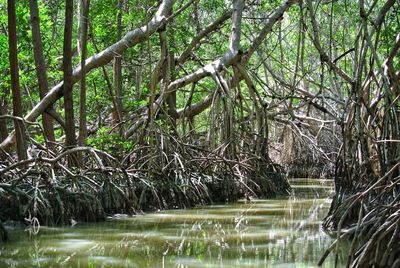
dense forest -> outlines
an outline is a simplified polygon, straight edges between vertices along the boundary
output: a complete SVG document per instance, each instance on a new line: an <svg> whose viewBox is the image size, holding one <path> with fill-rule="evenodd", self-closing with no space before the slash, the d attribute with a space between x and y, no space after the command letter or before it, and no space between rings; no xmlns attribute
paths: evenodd
<svg viewBox="0 0 400 268"><path fill-rule="evenodd" d="M152 1L130 0L64 0L28 1L0 0L0 221L27 219L32 224L64 224L70 220L97 221L116 213L136 213L148 210L191 207L197 205L233 201L242 198L268 198L292 193L286 176L335 178L335 196L323 227L338 239L322 257L320 263L344 239L353 239L347 264L354 267L400 267L400 2L395 0L280 0L276 1L256 0L174 0Z"/></svg>

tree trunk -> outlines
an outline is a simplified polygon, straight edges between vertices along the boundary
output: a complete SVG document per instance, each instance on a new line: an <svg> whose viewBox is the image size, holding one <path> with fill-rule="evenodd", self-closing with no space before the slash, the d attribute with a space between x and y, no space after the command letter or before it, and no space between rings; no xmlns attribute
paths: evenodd
<svg viewBox="0 0 400 268"><path fill-rule="evenodd" d="M7 93L5 88L3 88L2 96L0 99L0 116L8 114L7 113L7 101L6 103L7 98L6 97ZM8 135L7 125L7 121L4 119L2 120L0 120L0 141L2 141L6 139Z"/></svg>
<svg viewBox="0 0 400 268"><path fill-rule="evenodd" d="M13 105L13 114L14 116L22 118L22 108L19 81L18 59L17 56L17 40L16 25L15 0L8 0L8 17L9 39L9 56L10 68L11 82ZM15 119L14 121L16 140L18 159L21 160L27 159L27 155L25 133L25 128L23 122L20 120Z"/></svg>
<svg viewBox="0 0 400 268"><path fill-rule="evenodd" d="M38 82L40 98L43 99L48 91L48 87L47 72L43 55L43 48L40 29L40 21L38 9L37 0L30 0L30 12L32 32L32 40L34 52L34 57ZM51 142L55 141L54 129L53 124L53 120L51 116L45 112L42 115L44 134L47 141ZM52 110L52 105L47 108Z"/></svg>
<svg viewBox="0 0 400 268"><path fill-rule="evenodd" d="M168 95L167 101L169 109L169 115L173 114L172 118L171 119L173 126L174 132L176 132L177 126L176 108L177 98L177 94L175 90ZM167 56L168 57L166 69L167 67L169 70L169 75L168 79L169 79L168 83L171 81L175 80L175 57L173 52L168 51Z"/></svg>
<svg viewBox="0 0 400 268"><path fill-rule="evenodd" d="M71 47L72 39L73 15L73 0L66 0L65 19L64 37L63 56L63 63L64 83L63 87L64 99L65 116L66 130L66 148L74 147L76 144L75 130L74 119L73 98L73 94L72 61L72 51Z"/></svg>
<svg viewBox="0 0 400 268"><path fill-rule="evenodd" d="M123 109L122 98L122 62L121 55L117 54L114 58L113 71L113 83L115 92L116 100L116 106L113 112L113 126L117 125L118 123L122 122L122 113ZM123 0L118 0L118 4L117 27L117 40L120 40L122 37L122 12Z"/></svg>
<svg viewBox="0 0 400 268"><path fill-rule="evenodd" d="M79 142L78 140L80 146L84 146L86 142L87 132L86 106L86 79L85 62L87 54L87 44L88 22L89 8L90 4L90 0L80 0L82 12L81 13L81 25L80 29L81 29L80 41L81 49L80 47L81 55L81 68L83 72L81 81L80 86L80 111L79 132Z"/></svg>

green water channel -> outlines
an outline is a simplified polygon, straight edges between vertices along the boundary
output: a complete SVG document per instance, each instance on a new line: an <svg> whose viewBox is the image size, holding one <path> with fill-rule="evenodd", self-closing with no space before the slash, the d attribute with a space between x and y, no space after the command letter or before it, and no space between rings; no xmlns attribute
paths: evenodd
<svg viewBox="0 0 400 268"><path fill-rule="evenodd" d="M291 183L295 193L293 197L268 200L253 200L249 203L242 201L235 203L209 206L191 209L163 211L122 219L111 219L101 223L79 223L72 227L55 228L42 226L38 234L33 236L27 229L15 228L10 230L11 241L0 245L0 267L315 267L321 255L333 240L321 230L321 222L329 208L332 192L332 181L322 180L292 179ZM333 257L328 257L323 267L333 267Z"/></svg>

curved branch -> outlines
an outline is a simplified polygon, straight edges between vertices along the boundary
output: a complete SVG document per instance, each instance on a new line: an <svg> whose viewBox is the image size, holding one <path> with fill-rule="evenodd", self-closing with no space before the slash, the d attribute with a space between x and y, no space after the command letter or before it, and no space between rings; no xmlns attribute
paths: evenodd
<svg viewBox="0 0 400 268"><path fill-rule="evenodd" d="M19 167L21 166L25 166L31 163L40 162L45 162L51 164L55 164L63 158L71 154L78 152L88 152L92 154L95 158L97 162L101 164L102 161L101 161L97 155L98 154L100 154L108 158L114 162L115 162L118 166L120 162L116 159L107 153L103 151L90 147L76 147L71 149L70 149L63 152L57 156L53 158L48 158L39 156L39 157L32 158L20 161L16 163L6 167L5 168L0 170L0 176L3 175L9 171Z"/></svg>
<svg viewBox="0 0 400 268"><path fill-rule="evenodd" d="M268 34L271 32L274 25L292 5L298 2L300 0L286 0L274 11L257 37L253 42L253 44L243 56L240 52L237 40L240 39L241 21L234 21L233 22L232 31L229 49L222 57L212 62L190 74L174 81L169 84L167 91L169 93L187 85L198 81L205 77L212 75L230 66L234 63L240 60L245 64L251 56L262 43ZM232 18L234 20L235 14L235 6Z"/></svg>
<svg viewBox="0 0 400 268"><path fill-rule="evenodd" d="M184 63L191 54L193 50L197 47L202 39L219 28L222 23L223 23L232 16L232 10L227 10L229 11L224 12L222 16L221 16L216 20L201 31L200 31L196 37L192 39L192 40L185 50L179 57L177 60L177 64L181 64Z"/></svg>
<svg viewBox="0 0 400 268"><path fill-rule="evenodd" d="M289 0L285 1L272 13L259 34L252 42L251 46L248 50L243 57L243 61L244 63L248 61L252 55L262 43L268 34L271 32L272 28L275 24L277 22L282 18L284 13L294 4L300 1L298 0Z"/></svg>
<svg viewBox="0 0 400 268"><path fill-rule="evenodd" d="M345 81L350 84L353 84L353 79L334 63L326 53L322 47L321 43L320 42L320 37L318 29L312 2L311 0L307 0L307 3L311 19L311 22L314 34L313 36L310 36L313 42L315 47L320 55L321 61L325 62L329 67L329 68L333 70Z"/></svg>
<svg viewBox="0 0 400 268"><path fill-rule="evenodd" d="M177 119L183 117L193 117L199 114L209 107L212 103L215 92L213 92L208 95L202 100L188 107L179 109L176 111L176 115Z"/></svg>
<svg viewBox="0 0 400 268"><path fill-rule="evenodd" d="M221 71L225 68L231 66L233 62L237 61L241 56L239 52L240 48L241 24L242 18L242 14L244 7L244 0L235 0L232 15L232 26L229 46L229 50L220 58L208 64L196 71L186 76L176 80L170 83L165 93L168 94L178 89L187 85L198 81L205 77L209 76Z"/></svg>

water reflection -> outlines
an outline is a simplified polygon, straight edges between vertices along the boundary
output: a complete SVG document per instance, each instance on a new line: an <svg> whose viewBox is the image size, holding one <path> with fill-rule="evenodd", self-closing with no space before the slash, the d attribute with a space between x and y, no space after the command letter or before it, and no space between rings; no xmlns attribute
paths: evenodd
<svg viewBox="0 0 400 268"><path fill-rule="evenodd" d="M315 265L324 250L329 246L331 239L320 230L321 221L329 209L332 181L296 180L291 181L296 195L288 199L255 200L248 204L243 201L235 204L219 205L193 209L168 211L148 214L132 218L113 220L95 224L79 224L71 228L42 228L38 236L32 237L20 230L13 230L10 235L13 242L0 245L0 267L28 267L35 266L46 267L55 266L78 267L311 267ZM332 258L326 261L326 267L332 266Z"/></svg>

